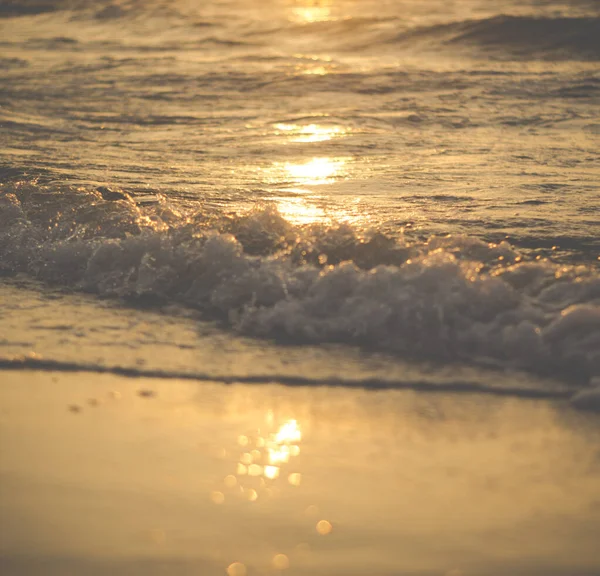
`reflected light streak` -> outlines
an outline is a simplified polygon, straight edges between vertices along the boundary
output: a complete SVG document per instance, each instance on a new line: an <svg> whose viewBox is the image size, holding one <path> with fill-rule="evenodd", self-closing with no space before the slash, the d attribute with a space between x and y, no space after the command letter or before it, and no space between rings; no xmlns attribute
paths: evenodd
<svg viewBox="0 0 600 576"><path fill-rule="evenodd" d="M335 137L339 137L344 135L347 131L337 126L325 126L316 124L302 125L280 123L275 125L275 128L281 131L290 133L292 142L321 142L330 140Z"/></svg>
<svg viewBox="0 0 600 576"><path fill-rule="evenodd" d="M300 225L321 222L328 220L323 210L313 205L309 204L302 198L280 198L275 200L279 213L288 221L294 224Z"/></svg>
<svg viewBox="0 0 600 576"><path fill-rule="evenodd" d="M271 447L268 449L269 459L270 464L276 465L289 462L290 456L290 450L289 446L285 445L281 446L275 445L275 448Z"/></svg>
<svg viewBox="0 0 600 576"><path fill-rule="evenodd" d="M330 71L329 69L324 66L316 66L318 67L309 68L305 68L301 70L301 73L305 75L312 75L323 76L327 75Z"/></svg>
<svg viewBox="0 0 600 576"><path fill-rule="evenodd" d="M310 23L326 21L332 19L331 14L331 10L329 6L300 6L292 8L291 12L292 12L291 20L303 23Z"/></svg>
<svg viewBox="0 0 600 576"><path fill-rule="evenodd" d="M300 451L298 444L302 439L302 434L297 420L291 419L282 423L276 431L270 433L267 437L261 436L260 428L255 436L240 435L237 439L238 445L249 451L241 452L236 467L235 474L226 475L222 482L225 488L229 489L231 495L253 502L261 499L261 494L272 496L279 494L277 489L273 484L279 478L282 471L282 467L289 463L291 458L298 455ZM220 491L214 491L209 494L214 504L223 504L226 498L224 493ZM301 481L301 473L295 472L287 475L287 482L293 486L299 486ZM267 418L270 427L274 423L272 414L268 413ZM256 461L264 461L264 466L258 465Z"/></svg>
<svg viewBox="0 0 600 576"><path fill-rule="evenodd" d="M275 436L275 441L279 443L295 443L300 441L302 437L301 432L299 428L296 420L290 420L281 426Z"/></svg>
<svg viewBox="0 0 600 576"><path fill-rule="evenodd" d="M279 477L279 467L275 466L265 466L264 469L264 476L269 479L273 480Z"/></svg>
<svg viewBox="0 0 600 576"><path fill-rule="evenodd" d="M300 184L311 184L316 185L332 183L337 175L338 176L346 162L344 158L335 158L322 157L318 158L314 158L308 162L300 164L294 163L288 163L284 164L284 169L290 177Z"/></svg>

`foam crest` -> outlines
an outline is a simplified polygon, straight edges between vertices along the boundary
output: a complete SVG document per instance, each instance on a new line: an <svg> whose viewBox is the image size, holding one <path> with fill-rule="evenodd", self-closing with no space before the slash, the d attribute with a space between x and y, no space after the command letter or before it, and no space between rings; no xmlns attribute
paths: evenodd
<svg viewBox="0 0 600 576"><path fill-rule="evenodd" d="M0 271L6 273L24 272L39 279L107 296L162 302L175 302L193 307L243 333L293 343L337 342L435 362L463 362L527 370L533 373L556 376L573 383L584 383L600 375L600 275L591 267L558 265L548 261L526 261L509 243L489 244L476 238L461 236L433 238L426 242L395 240L377 233L364 238L352 227L291 226L270 206L239 217L229 217L204 209L189 211L174 208L162 197L147 207L131 198L107 201L96 191L68 188L45 189L32 184L17 184L0 190Z"/></svg>

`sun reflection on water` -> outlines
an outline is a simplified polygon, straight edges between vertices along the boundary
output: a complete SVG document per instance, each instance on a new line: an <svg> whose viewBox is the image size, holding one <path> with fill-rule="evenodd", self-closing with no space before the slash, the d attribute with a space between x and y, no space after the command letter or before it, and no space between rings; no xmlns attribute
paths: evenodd
<svg viewBox="0 0 600 576"><path fill-rule="evenodd" d="M301 225L310 224L317 222L326 222L330 220L323 209L308 202L304 198L296 197L283 197L274 199L276 203L278 211L285 219L293 224Z"/></svg>
<svg viewBox="0 0 600 576"><path fill-rule="evenodd" d="M289 133L291 142L305 142L307 143L328 141L336 137L340 137L346 134L346 130L338 126L328 126L316 124L301 125L284 123L279 123L274 125L276 129L284 133Z"/></svg>
<svg viewBox="0 0 600 576"><path fill-rule="evenodd" d="M347 178L345 167L350 159L341 157L314 157L300 162L274 162L270 167L261 169L264 175L264 180L270 184L287 185L291 183L298 186L293 188L292 191L303 193L308 192L301 186L331 184L338 180Z"/></svg>
<svg viewBox="0 0 600 576"><path fill-rule="evenodd" d="M306 498L301 488L303 476L291 462L300 454L303 432L299 422L295 419L278 420L272 410L268 410L261 425L249 433L237 436L237 457L232 463L234 471L223 478L210 494L211 501L220 508L226 509L233 506L265 511L264 504L291 497L298 498L301 506L305 506ZM306 561L306 555L312 548L306 542L290 543L286 546L271 546L271 555L267 558L261 553L262 560L249 569L247 562L254 562L247 551L230 559L235 561L225 568L228 576L245 576L250 570L254 575L256 566L263 567L262 573L280 573L295 565ZM322 518L319 508L312 503L306 510L306 516L303 520L305 538L309 538L316 533L321 537L330 534L333 529L331 522ZM229 449L224 449L224 458L228 457Z"/></svg>
<svg viewBox="0 0 600 576"><path fill-rule="evenodd" d="M291 13L291 20L303 23L311 23L332 20L331 10L330 6L326 4L323 5L305 6L297 6L292 8Z"/></svg>
<svg viewBox="0 0 600 576"><path fill-rule="evenodd" d="M326 75L331 72L329 71L331 70L324 66L315 66L317 67L307 68L303 68L301 69L301 73L305 75L311 75L322 76Z"/></svg>
<svg viewBox="0 0 600 576"><path fill-rule="evenodd" d="M276 431L265 436L258 432L255 436L239 435L238 444L243 450L238 457L234 473L227 475L222 482L223 488L211 493L211 498L215 504L223 504L226 499L225 488L232 494L250 502L255 502L266 496L271 496L277 493L272 483L280 477L282 467L289 464L291 459L299 455L302 433L297 420L291 419L282 423ZM287 476L288 482L291 486L299 486L301 481L301 473L292 470ZM267 416L268 423L270 412Z"/></svg>
<svg viewBox="0 0 600 576"><path fill-rule="evenodd" d="M328 184L334 182L336 178L342 175L342 170L347 161L343 158L318 157L304 163L285 163L282 168L292 180L299 184L308 184L315 185Z"/></svg>

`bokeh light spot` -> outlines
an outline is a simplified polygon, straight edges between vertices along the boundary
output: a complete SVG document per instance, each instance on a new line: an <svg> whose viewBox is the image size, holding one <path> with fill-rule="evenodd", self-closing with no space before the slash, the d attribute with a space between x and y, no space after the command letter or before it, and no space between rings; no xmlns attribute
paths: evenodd
<svg viewBox="0 0 600 576"><path fill-rule="evenodd" d="M288 482L293 486L299 486L301 483L301 474L299 473L293 473L288 476Z"/></svg>
<svg viewBox="0 0 600 576"><path fill-rule="evenodd" d="M279 475L279 467L275 466L265 466L264 471L264 475L265 477L273 480L277 478Z"/></svg>
<svg viewBox="0 0 600 576"><path fill-rule="evenodd" d="M317 532L321 535L326 535L330 534L333 528L330 522L326 520L321 520L317 523L316 528Z"/></svg>
<svg viewBox="0 0 600 576"><path fill-rule="evenodd" d="M273 557L272 563L273 567L278 570L285 570L289 568L290 564L289 557L284 554L278 554Z"/></svg>
<svg viewBox="0 0 600 576"><path fill-rule="evenodd" d="M229 488L233 488L237 485L237 480L235 476L233 475L229 475L225 477L224 482L225 486Z"/></svg>
<svg viewBox="0 0 600 576"><path fill-rule="evenodd" d="M225 497L223 493L219 491L215 491L211 492L211 500L216 504L223 504Z"/></svg>
<svg viewBox="0 0 600 576"><path fill-rule="evenodd" d="M227 571L228 576L246 576L247 572L245 565L239 562L234 562L228 566Z"/></svg>

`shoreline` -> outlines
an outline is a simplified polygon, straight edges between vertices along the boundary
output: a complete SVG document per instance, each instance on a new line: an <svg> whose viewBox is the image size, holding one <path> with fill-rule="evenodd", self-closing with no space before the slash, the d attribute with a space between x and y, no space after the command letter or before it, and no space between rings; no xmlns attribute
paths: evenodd
<svg viewBox="0 0 600 576"><path fill-rule="evenodd" d="M19 371L48 372L88 374L104 374L133 379L181 380L199 383L207 382L225 385L239 384L254 385L269 385L276 384L288 387L298 387L315 386L331 388L344 388L377 391L411 390L418 393L465 394L474 394L527 399L570 400L576 393L563 387L557 382L553 388L545 389L541 388L512 386L492 386L474 381L462 380L439 382L415 378L409 378L404 380L380 378L362 378L306 377L294 375L267 374L217 375L198 372L135 368L128 366L105 366L45 359L33 356L10 358L0 358L0 371Z"/></svg>

